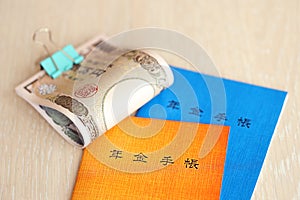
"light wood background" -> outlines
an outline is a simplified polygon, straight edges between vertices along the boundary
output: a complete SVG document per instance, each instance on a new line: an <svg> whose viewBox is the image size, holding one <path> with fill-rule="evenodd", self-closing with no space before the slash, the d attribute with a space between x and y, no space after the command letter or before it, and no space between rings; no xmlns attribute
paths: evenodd
<svg viewBox="0 0 300 200"><path fill-rule="evenodd" d="M32 42L32 33L38 28L48 26L53 32L54 40L61 45L69 43L77 45L100 33L114 34L137 27L154 26L166 28L178 31L192 38L206 48L207 52L214 60L222 76L233 79L289 91L289 97L281 119L271 144L260 176L253 195L253 199L300 199L300 89L300 0L271 0L267 1L255 0L247 1L225 0L197 1L135 0L111 1L97 0L88 1L60 0L49 0L45 1L37 0L0 0L0 81L0 199L69 199L74 185L77 171L81 158L81 151L69 145L45 122L33 108L15 94L14 87L35 73L39 70L37 63L41 57L45 56L44 50Z"/></svg>

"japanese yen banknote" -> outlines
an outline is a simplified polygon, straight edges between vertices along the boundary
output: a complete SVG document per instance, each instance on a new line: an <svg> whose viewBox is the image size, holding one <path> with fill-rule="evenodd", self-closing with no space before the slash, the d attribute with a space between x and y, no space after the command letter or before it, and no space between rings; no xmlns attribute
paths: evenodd
<svg viewBox="0 0 300 200"><path fill-rule="evenodd" d="M173 83L173 75L168 65L161 57L150 51L132 50L121 49L109 44L103 36L98 36L76 49L85 59L80 65L76 65L70 70L63 73L60 77L53 79L42 70L15 88L17 93L31 105L48 121L59 134L71 144L84 148L96 138L102 134L135 111L159 93L163 89L169 86Z"/></svg>

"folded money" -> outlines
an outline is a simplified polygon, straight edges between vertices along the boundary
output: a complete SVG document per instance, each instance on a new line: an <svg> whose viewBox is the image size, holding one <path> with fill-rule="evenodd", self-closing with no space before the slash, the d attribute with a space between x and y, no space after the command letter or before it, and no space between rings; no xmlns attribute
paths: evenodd
<svg viewBox="0 0 300 200"><path fill-rule="evenodd" d="M70 143L76 146L84 148L96 138L125 118L131 114L158 94L164 88L170 86L173 82L173 75L168 65L161 57L150 51L132 50L116 48L108 43L103 36L98 36L76 49L86 59L80 64L75 66L70 70L63 73L60 77L53 79L47 75L44 70L39 72L18 86L16 88L16 93L24 99L36 109L52 126L60 135Z"/></svg>

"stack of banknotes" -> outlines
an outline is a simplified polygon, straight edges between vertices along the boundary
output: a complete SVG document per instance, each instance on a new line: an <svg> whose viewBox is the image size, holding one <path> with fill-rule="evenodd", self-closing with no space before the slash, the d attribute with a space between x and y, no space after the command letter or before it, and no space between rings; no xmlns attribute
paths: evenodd
<svg viewBox="0 0 300 200"><path fill-rule="evenodd" d="M173 74L167 63L158 55L151 51L129 50L123 50L103 42L105 37L99 36L79 47L77 51L87 58L80 65L76 65L70 70L63 73L60 77L53 79L42 70L15 88L17 93L29 103L48 121L59 134L71 144L84 148L96 138L104 133L123 119L130 115L139 108L159 93L163 89L169 86L173 83Z"/></svg>

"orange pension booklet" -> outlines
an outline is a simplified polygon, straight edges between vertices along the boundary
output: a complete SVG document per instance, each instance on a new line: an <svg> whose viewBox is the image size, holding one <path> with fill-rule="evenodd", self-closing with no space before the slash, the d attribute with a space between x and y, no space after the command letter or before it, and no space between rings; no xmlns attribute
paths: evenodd
<svg viewBox="0 0 300 200"><path fill-rule="evenodd" d="M72 197L73 200L82 199L219 199L225 159L229 130L229 126L224 126L173 121L146 118L128 117L117 125L98 138L84 150L82 159ZM211 134L216 134L220 137L207 155L203 157L199 155L200 149L208 145L202 142L209 132ZM206 138L205 142L210 142Z"/></svg>

